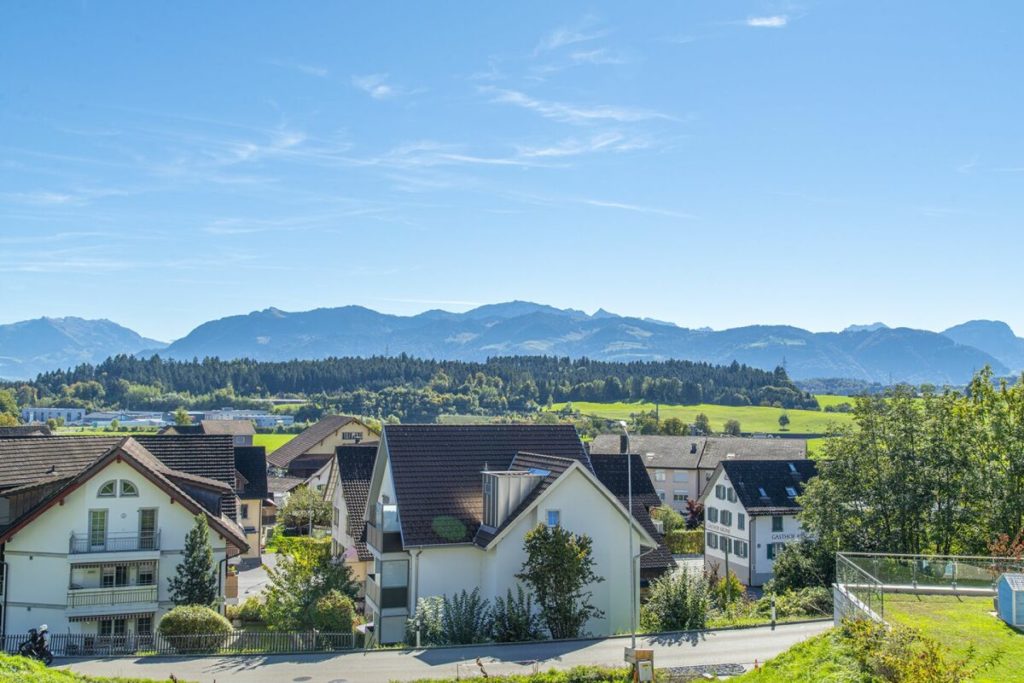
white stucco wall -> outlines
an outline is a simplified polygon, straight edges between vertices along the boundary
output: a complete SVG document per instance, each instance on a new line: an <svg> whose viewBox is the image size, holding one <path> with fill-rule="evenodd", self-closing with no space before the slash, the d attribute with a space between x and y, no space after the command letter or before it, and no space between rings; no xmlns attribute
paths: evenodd
<svg viewBox="0 0 1024 683"><path fill-rule="evenodd" d="M709 532L720 536L725 536L735 541L743 541L751 545L746 558L739 557L734 551L728 554L728 570L736 575L740 582L750 586L750 558L753 554L753 545L751 541L751 519L738 499L732 503L728 498L720 499L715 496L715 490L718 485L724 485L727 490L732 490L732 485L724 471L709 482L705 502L705 535ZM705 542L705 568L709 571L716 572L719 577L726 576L726 556L719 539L717 548L713 548ZM722 510L732 514L731 524L726 525L721 522ZM709 508L717 509L719 522L710 522ZM745 517L744 529L739 529L738 521L740 513Z"/></svg>
<svg viewBox="0 0 1024 683"><path fill-rule="evenodd" d="M88 622L68 622L65 614L72 564L159 559L156 579L161 610L154 621L154 626L161 612L170 607L166 578L173 576L181 559L185 537L193 524L193 514L177 503L172 504L169 496L126 463L113 462L65 498L64 503L52 506L6 543L5 551L7 566L6 588L7 600L6 633L22 633L45 622L53 633L87 632ZM107 533L123 532L137 534L139 529L138 511L143 508L157 508L157 527L160 533L160 550L69 555L69 535L88 533L89 509L107 509ZM126 479L135 484L140 492L138 497L98 498L97 493L101 485L112 479ZM226 541L211 529L211 541L215 564L226 557Z"/></svg>

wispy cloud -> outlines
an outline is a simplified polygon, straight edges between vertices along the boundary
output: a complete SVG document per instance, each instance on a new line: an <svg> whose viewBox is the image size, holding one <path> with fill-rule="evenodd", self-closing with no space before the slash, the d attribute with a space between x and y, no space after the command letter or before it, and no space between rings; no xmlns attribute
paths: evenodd
<svg viewBox="0 0 1024 683"><path fill-rule="evenodd" d="M961 174L968 175L974 174L979 165L979 155L974 155L971 159L957 166L956 171Z"/></svg>
<svg viewBox="0 0 1024 683"><path fill-rule="evenodd" d="M553 101L547 101L534 98L520 91L510 90L491 87L481 87L480 91L491 95L494 103L507 104L533 111L547 118L577 125L608 121L623 122L635 122L659 119L670 120L674 117L652 110L608 105L577 105Z"/></svg>
<svg viewBox="0 0 1024 683"><path fill-rule="evenodd" d="M757 28L783 28L789 23L789 19L787 15L774 15L768 16L749 17L745 22L746 26Z"/></svg>
<svg viewBox="0 0 1024 683"><path fill-rule="evenodd" d="M393 98L408 93L406 89L388 82L389 76L386 74L371 74L351 77L353 86L365 92L375 99L381 100Z"/></svg>
<svg viewBox="0 0 1024 683"><path fill-rule="evenodd" d="M586 205L602 208L608 208L639 213L659 215L676 218L691 220L696 219L696 215L683 212L674 211L661 208L613 201L594 199L581 199L579 202Z"/></svg>
<svg viewBox="0 0 1024 683"><path fill-rule="evenodd" d="M533 51L535 55L567 46L596 40L609 35L610 29L595 27L596 22L593 17L587 17L574 26L559 27L544 37Z"/></svg>
<svg viewBox="0 0 1024 683"><path fill-rule="evenodd" d="M611 52L605 48L584 51L577 51L570 54L569 59L575 64L612 65L624 64L628 61L622 56Z"/></svg>
<svg viewBox="0 0 1024 683"><path fill-rule="evenodd" d="M649 141L639 138L631 137L619 132L606 132L586 138L567 138L552 145L536 147L532 146L520 146L518 155L528 158L551 158L575 156L583 154L605 151L623 152L646 148L650 146Z"/></svg>
<svg viewBox="0 0 1024 683"><path fill-rule="evenodd" d="M267 63L274 66L294 70L312 76L320 78L325 78L330 75L330 71L326 67L284 60L268 60Z"/></svg>

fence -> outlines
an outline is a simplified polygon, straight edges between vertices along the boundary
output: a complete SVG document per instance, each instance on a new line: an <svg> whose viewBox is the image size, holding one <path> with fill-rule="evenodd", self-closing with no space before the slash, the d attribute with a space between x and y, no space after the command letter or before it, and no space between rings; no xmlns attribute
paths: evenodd
<svg viewBox="0 0 1024 683"><path fill-rule="evenodd" d="M838 553L836 560L836 587L839 592L835 597L836 612L839 617L852 615L880 621L884 619L884 592L882 583L869 573L853 562L844 553Z"/></svg>
<svg viewBox="0 0 1024 683"><path fill-rule="evenodd" d="M147 656L188 655L238 655L337 652L352 650L356 645L354 633L300 632L266 632L234 631L226 634L174 636L146 635L105 636L78 634L47 634L50 652L59 657ZM17 653L21 644L27 640L27 635L8 635L3 638L3 652Z"/></svg>
<svg viewBox="0 0 1024 683"><path fill-rule="evenodd" d="M983 556L920 555L902 554L839 553L844 560L855 565L885 586L887 592L948 593L957 592L987 594L994 594L995 582L1002 573L1024 571L1024 561Z"/></svg>

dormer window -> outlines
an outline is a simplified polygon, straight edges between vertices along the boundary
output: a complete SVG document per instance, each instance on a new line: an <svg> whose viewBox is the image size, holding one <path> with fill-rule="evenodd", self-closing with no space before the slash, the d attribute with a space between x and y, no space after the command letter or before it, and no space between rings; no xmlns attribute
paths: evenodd
<svg viewBox="0 0 1024 683"><path fill-rule="evenodd" d="M117 483L114 479L110 481L106 482L99 488L98 497L116 497L116 489Z"/></svg>
<svg viewBox="0 0 1024 683"><path fill-rule="evenodd" d="M137 486L132 482L128 480L120 480L120 496L125 497L137 497L139 494Z"/></svg>

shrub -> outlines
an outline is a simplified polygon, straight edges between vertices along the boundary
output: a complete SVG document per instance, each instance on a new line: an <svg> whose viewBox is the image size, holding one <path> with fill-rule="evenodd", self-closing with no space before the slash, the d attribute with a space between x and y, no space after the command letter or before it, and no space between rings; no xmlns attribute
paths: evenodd
<svg viewBox="0 0 1024 683"><path fill-rule="evenodd" d="M664 540L670 551L674 554L702 554L704 551L704 539L705 537L703 529L685 530L679 529L666 533Z"/></svg>
<svg viewBox="0 0 1024 683"><path fill-rule="evenodd" d="M798 542L786 544L775 560L773 566L773 577L765 587L765 591L779 594L809 587L830 587L835 579L835 556L819 541L804 539Z"/></svg>
<svg viewBox="0 0 1024 683"><path fill-rule="evenodd" d="M318 599L313 605L313 626L318 630L330 633L351 633L355 612L354 605L350 597L337 590L333 590Z"/></svg>
<svg viewBox="0 0 1024 683"><path fill-rule="evenodd" d="M735 573L729 571L727 576L714 582L712 590L715 604L719 609L726 610L734 602L744 596L744 588Z"/></svg>
<svg viewBox="0 0 1024 683"><path fill-rule="evenodd" d="M516 642L542 639L543 635L539 614L534 611L533 606L532 596L524 591L522 585L517 585L516 596L509 588L506 598L496 597L492 614L492 634L495 641L500 642Z"/></svg>
<svg viewBox="0 0 1024 683"><path fill-rule="evenodd" d="M665 534L669 534L677 530L685 529L686 525L686 520L680 513L667 506L661 506L650 510L651 518L661 521L663 525Z"/></svg>
<svg viewBox="0 0 1024 683"><path fill-rule="evenodd" d="M647 602L641 608L640 622L642 629L648 632L702 629L706 626L708 613L710 606L710 593L708 581L702 576L684 572L677 574L660 577L653 582Z"/></svg>
<svg viewBox="0 0 1024 683"><path fill-rule="evenodd" d="M165 638L180 653L214 652L222 646L232 631L232 626L226 618L209 607L193 605L175 607L162 616L158 626L158 633Z"/></svg>
<svg viewBox="0 0 1024 683"><path fill-rule="evenodd" d="M450 599L446 594L443 599L442 622L442 637L447 644L466 644L484 642L489 638L493 625L489 600L481 598L479 586L469 593L464 589Z"/></svg>
<svg viewBox="0 0 1024 683"><path fill-rule="evenodd" d="M766 593L757 603L757 610L760 615L770 616L771 610L771 596L775 595L776 605L776 613L778 617L820 616L832 614L833 610L832 592L828 589L823 587L809 587L803 589L775 594Z"/></svg>
<svg viewBox="0 0 1024 683"><path fill-rule="evenodd" d="M255 596L251 596L238 606L237 612L238 618L245 622L263 622L265 619L265 607Z"/></svg>
<svg viewBox="0 0 1024 683"><path fill-rule="evenodd" d="M444 607L443 597L437 596L431 597L418 599L415 614L407 620L406 631L408 644L414 644L418 641L415 634L419 633L421 645L437 645L444 644L442 625L442 615Z"/></svg>

